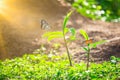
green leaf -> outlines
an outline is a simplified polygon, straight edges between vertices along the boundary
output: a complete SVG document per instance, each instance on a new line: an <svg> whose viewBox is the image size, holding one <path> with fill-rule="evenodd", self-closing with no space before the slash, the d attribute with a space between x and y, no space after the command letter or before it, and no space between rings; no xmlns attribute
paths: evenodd
<svg viewBox="0 0 120 80"><path fill-rule="evenodd" d="M69 28L69 32L73 35L71 36L75 36L76 32L77 31L73 28Z"/></svg>
<svg viewBox="0 0 120 80"><path fill-rule="evenodd" d="M120 61L120 58L117 58L117 61Z"/></svg>
<svg viewBox="0 0 120 80"><path fill-rule="evenodd" d="M116 56L111 56L110 59L113 60L120 61L120 58L114 57Z"/></svg>
<svg viewBox="0 0 120 80"><path fill-rule="evenodd" d="M63 33L60 31L57 31L53 32L48 32L44 34L43 33L43 37L48 39L50 41L56 38L60 38L63 37Z"/></svg>
<svg viewBox="0 0 120 80"><path fill-rule="evenodd" d="M83 50L88 51L88 48L87 47L83 47Z"/></svg>
<svg viewBox="0 0 120 80"><path fill-rule="evenodd" d="M107 41L106 40L102 40L97 42L92 43L89 45L91 49L92 48L96 48L97 46L98 45L103 44Z"/></svg>
<svg viewBox="0 0 120 80"><path fill-rule="evenodd" d="M64 30L65 29L70 16L71 15L73 11L70 11L65 17L63 23L63 32Z"/></svg>
<svg viewBox="0 0 120 80"><path fill-rule="evenodd" d="M69 29L66 27L64 30L64 34L68 33Z"/></svg>
<svg viewBox="0 0 120 80"><path fill-rule="evenodd" d="M89 37L87 33L85 32L87 31L81 30L80 29L80 34L86 39L84 40L89 40Z"/></svg>
<svg viewBox="0 0 120 80"><path fill-rule="evenodd" d="M76 40L76 37L74 36L70 36L70 40L72 41Z"/></svg>
<svg viewBox="0 0 120 80"><path fill-rule="evenodd" d="M102 8L99 4L97 7L97 10L101 10Z"/></svg>
<svg viewBox="0 0 120 80"><path fill-rule="evenodd" d="M50 41L54 39L64 37L61 35L52 35L47 38L49 41Z"/></svg>
<svg viewBox="0 0 120 80"><path fill-rule="evenodd" d="M115 60L117 58L114 56L109 57L112 59L110 60Z"/></svg>
<svg viewBox="0 0 120 80"><path fill-rule="evenodd" d="M48 32L44 33L42 37L47 37L53 35L63 35L61 31L56 31L52 32Z"/></svg>

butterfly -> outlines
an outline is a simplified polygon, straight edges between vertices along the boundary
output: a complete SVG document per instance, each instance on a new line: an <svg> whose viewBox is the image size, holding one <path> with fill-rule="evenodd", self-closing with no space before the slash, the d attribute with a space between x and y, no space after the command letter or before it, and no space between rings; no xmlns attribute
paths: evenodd
<svg viewBox="0 0 120 80"><path fill-rule="evenodd" d="M90 39L85 41L84 40L85 44L89 44L93 43L93 40L95 39Z"/></svg>
<svg viewBox="0 0 120 80"><path fill-rule="evenodd" d="M42 19L40 23L41 23L41 29L46 30L52 29L51 28L51 27L48 23L48 22Z"/></svg>

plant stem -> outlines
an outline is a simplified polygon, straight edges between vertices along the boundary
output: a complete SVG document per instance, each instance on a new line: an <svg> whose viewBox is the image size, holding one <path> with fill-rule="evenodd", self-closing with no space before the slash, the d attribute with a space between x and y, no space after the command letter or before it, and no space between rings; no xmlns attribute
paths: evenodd
<svg viewBox="0 0 120 80"><path fill-rule="evenodd" d="M88 43L88 47L87 56L87 65L86 70L88 71L89 70L89 66L90 58L89 59L90 55L90 50L89 45Z"/></svg>
<svg viewBox="0 0 120 80"><path fill-rule="evenodd" d="M71 67L72 65L70 54L68 49L67 42L65 38L64 32L63 34L64 36L63 36L66 49L69 61L70 65Z"/></svg>
<svg viewBox="0 0 120 80"><path fill-rule="evenodd" d="M89 70L89 66L90 58L90 50L89 45L88 43L88 47L87 56L87 63L86 70L88 71ZM87 79L88 80L89 80L89 72L88 72Z"/></svg>

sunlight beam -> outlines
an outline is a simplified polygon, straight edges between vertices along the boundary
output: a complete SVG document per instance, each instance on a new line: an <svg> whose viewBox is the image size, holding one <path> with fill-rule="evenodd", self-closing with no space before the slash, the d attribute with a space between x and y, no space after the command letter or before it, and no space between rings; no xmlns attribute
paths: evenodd
<svg viewBox="0 0 120 80"><path fill-rule="evenodd" d="M0 0L0 9L4 7L4 1L2 0Z"/></svg>
<svg viewBox="0 0 120 80"><path fill-rule="evenodd" d="M0 0L0 14L3 13L4 10L6 6L4 1L6 0Z"/></svg>
<svg viewBox="0 0 120 80"><path fill-rule="evenodd" d="M2 6L3 0L0 0L0 8Z"/></svg>

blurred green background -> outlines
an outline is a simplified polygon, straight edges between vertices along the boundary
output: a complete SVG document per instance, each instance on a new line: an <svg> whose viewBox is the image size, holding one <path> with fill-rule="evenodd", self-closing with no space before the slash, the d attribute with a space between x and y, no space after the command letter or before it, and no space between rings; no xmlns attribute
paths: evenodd
<svg viewBox="0 0 120 80"><path fill-rule="evenodd" d="M120 20L120 0L65 0L70 3L71 3L73 7L77 9L78 12L82 15L94 20L101 20L106 21L119 22Z"/></svg>

